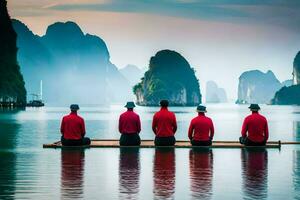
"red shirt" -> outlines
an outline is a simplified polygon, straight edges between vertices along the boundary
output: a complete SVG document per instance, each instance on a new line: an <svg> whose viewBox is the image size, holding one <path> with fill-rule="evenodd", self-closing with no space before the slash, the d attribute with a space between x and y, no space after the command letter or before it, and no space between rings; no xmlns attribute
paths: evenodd
<svg viewBox="0 0 300 200"><path fill-rule="evenodd" d="M212 120L208 117L206 117L204 113L199 114L199 115L193 119L192 120L189 127L188 136L190 140L201 141L207 141L213 138L214 134L214 128Z"/></svg>
<svg viewBox="0 0 300 200"><path fill-rule="evenodd" d="M268 128L268 124L266 118L258 113L257 112L253 112L252 114L246 117L243 124L241 133L242 135L242 137L246 137L246 135L251 141L256 142L263 142L264 140L267 141L269 136ZM248 136L247 136L247 132L248 132Z"/></svg>
<svg viewBox="0 0 300 200"><path fill-rule="evenodd" d="M77 113L75 113L71 112L70 114L63 117L61 124L61 132L64 138L67 139L75 140L82 139L86 132L85 130L85 126L84 119L77 115Z"/></svg>
<svg viewBox="0 0 300 200"><path fill-rule="evenodd" d="M120 115L119 122L119 132L122 134L130 134L139 133L141 130L141 124L139 115L132 111L127 111Z"/></svg>
<svg viewBox="0 0 300 200"><path fill-rule="evenodd" d="M177 128L176 118L174 113L167 110L169 109L166 108L161 108L161 110L154 115L152 125L152 129L157 137L165 137L174 136L175 132L176 132Z"/></svg>

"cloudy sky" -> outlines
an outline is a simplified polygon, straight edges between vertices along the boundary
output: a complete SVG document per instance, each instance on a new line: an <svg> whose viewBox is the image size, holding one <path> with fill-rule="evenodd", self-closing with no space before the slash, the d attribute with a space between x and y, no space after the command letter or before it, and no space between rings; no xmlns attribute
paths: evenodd
<svg viewBox="0 0 300 200"><path fill-rule="evenodd" d="M213 80L220 86L225 88L230 98L235 99L237 95L238 79L239 75L246 70L259 69L263 71L272 70L281 82L291 78L293 58L300 49L300 0L294 0L21 0L9 0L8 5L11 16L24 22L35 33L41 35L45 33L47 26L57 21L74 21L80 25L84 32L97 35L106 41L111 55L112 62L121 68L128 64L134 64L141 68L147 67L151 56L161 49L172 49L181 53L197 71L197 75L200 80L201 89L204 94L206 81Z"/></svg>

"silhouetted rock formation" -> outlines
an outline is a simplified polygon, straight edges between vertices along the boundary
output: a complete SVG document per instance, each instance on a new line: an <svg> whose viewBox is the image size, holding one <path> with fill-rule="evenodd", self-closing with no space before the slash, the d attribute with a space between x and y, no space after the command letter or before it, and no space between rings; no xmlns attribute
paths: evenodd
<svg viewBox="0 0 300 200"><path fill-rule="evenodd" d="M195 75L195 71L191 68L187 60L178 53L174 51L168 50L163 50L158 52L157 52L155 56L151 57L148 71L145 74L141 82L134 87L134 92L137 98L137 102L139 105L154 106L158 106L161 99L169 99L170 105L181 106L192 106L201 103L201 96L200 92L199 83Z"/></svg>
<svg viewBox="0 0 300 200"><path fill-rule="evenodd" d="M99 37L88 34L84 34L78 25L73 22L65 22L67 23L58 22L53 24L48 27L45 35L41 37L35 35L21 22L14 20L14 27L19 37L18 44L20 51L18 55L24 71L25 80L29 83L27 87L28 91L34 93L38 90L39 82L42 79L44 83L44 94L46 101L55 104L64 104L72 102L77 102L83 104L99 104L103 103L123 101L127 100L131 93L130 84L110 61L110 56L105 42Z"/></svg>
<svg viewBox="0 0 300 200"><path fill-rule="evenodd" d="M16 106L26 106L26 95L25 84L17 60L17 44L16 46L17 35L13 28L11 20L7 10L7 4L6 0L0 0L0 61L0 101L1 105L13 103Z"/></svg>
<svg viewBox="0 0 300 200"><path fill-rule="evenodd" d="M240 104L243 103L270 103L270 102L274 95L282 86L278 79L277 79L272 71L268 70L266 74L258 70L253 70L245 72L239 77L238 96L236 103Z"/></svg>
<svg viewBox="0 0 300 200"><path fill-rule="evenodd" d="M282 105L300 105L300 85L293 85L289 87L284 87L282 88L277 92L276 93L274 98L273 98L271 103L273 104Z"/></svg>
<svg viewBox="0 0 300 200"><path fill-rule="evenodd" d="M300 84L300 51L299 51L296 56L293 63L293 82L296 86L296 84Z"/></svg>
<svg viewBox="0 0 300 200"><path fill-rule="evenodd" d="M134 65L128 65L123 68L119 70L124 77L129 81L131 86L133 86L138 83L141 79L143 75L143 71L136 66Z"/></svg>
<svg viewBox="0 0 300 200"><path fill-rule="evenodd" d="M206 103L222 103L227 102L227 96L225 90L223 88L219 88L215 82L213 81L208 81L206 84Z"/></svg>

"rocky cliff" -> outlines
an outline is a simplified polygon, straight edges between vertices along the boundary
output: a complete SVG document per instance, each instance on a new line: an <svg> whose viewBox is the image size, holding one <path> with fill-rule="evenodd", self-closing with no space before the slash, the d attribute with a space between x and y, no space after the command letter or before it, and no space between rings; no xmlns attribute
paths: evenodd
<svg viewBox="0 0 300 200"><path fill-rule="evenodd" d="M223 88L219 88L217 84L213 81L208 81L206 84L206 103L224 103L228 101L227 98L227 96L225 90Z"/></svg>
<svg viewBox="0 0 300 200"><path fill-rule="evenodd" d="M300 85L291 85L293 86L285 87L281 88L275 95L271 102L272 104L279 105L300 105Z"/></svg>
<svg viewBox="0 0 300 200"><path fill-rule="evenodd" d="M10 102L15 104L15 106L26 106L26 94L25 85L22 74L21 74L19 65L17 59L17 44L16 46L17 35L13 28L11 20L7 10L7 4L6 0L0 0L0 61L0 103Z"/></svg>
<svg viewBox="0 0 300 200"><path fill-rule="evenodd" d="M43 79L44 87L44 96L47 103L54 104L66 104L72 102L77 102L81 104L98 104L123 101L127 100L131 93L130 84L110 61L110 56L105 42L100 38L96 36L84 33L76 23L72 22L63 23L59 22L53 24L48 27L45 35L41 37L33 34L22 22L15 20L14 27L18 35L18 46L20 50L18 56L22 65L22 71L24 71L24 79L28 82L27 89L31 93L38 93L39 80Z"/></svg>
<svg viewBox="0 0 300 200"><path fill-rule="evenodd" d="M293 81L294 85L300 84L300 51L299 51L294 59L293 66Z"/></svg>
<svg viewBox="0 0 300 200"><path fill-rule="evenodd" d="M163 50L158 52L157 52L155 56L151 57L148 71L146 71L140 83L134 86L134 92L137 98L137 104L141 105L150 106L158 106L161 99L169 99L170 105L179 106L193 106L201 103L201 96L200 92L199 83L195 75L195 71L191 67L185 58L177 52L169 50Z"/></svg>
<svg viewBox="0 0 300 200"><path fill-rule="evenodd" d="M270 103L271 99L275 96L274 95L282 86L278 79L277 79L272 71L268 71L264 73L258 70L254 70L245 72L239 77L238 96L236 103Z"/></svg>
<svg viewBox="0 0 300 200"><path fill-rule="evenodd" d="M271 103L273 104L284 105L300 105L300 52L298 52L294 60L293 65L293 85L291 85L291 81L283 87L278 91L276 93Z"/></svg>

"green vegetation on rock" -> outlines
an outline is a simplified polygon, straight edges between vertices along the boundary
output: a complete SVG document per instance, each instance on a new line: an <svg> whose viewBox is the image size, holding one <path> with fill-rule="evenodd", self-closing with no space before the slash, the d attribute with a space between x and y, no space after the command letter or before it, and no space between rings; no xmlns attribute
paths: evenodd
<svg viewBox="0 0 300 200"><path fill-rule="evenodd" d="M139 83L132 88L137 98L137 104L141 105L152 106L156 106L161 99L169 99L170 105L179 106L192 106L201 103L201 97L199 85L199 82L196 77L194 69L190 67L190 66L186 59L178 53L174 51L168 50L164 50L157 52L155 56L151 57L148 71L144 75L140 83Z"/></svg>

